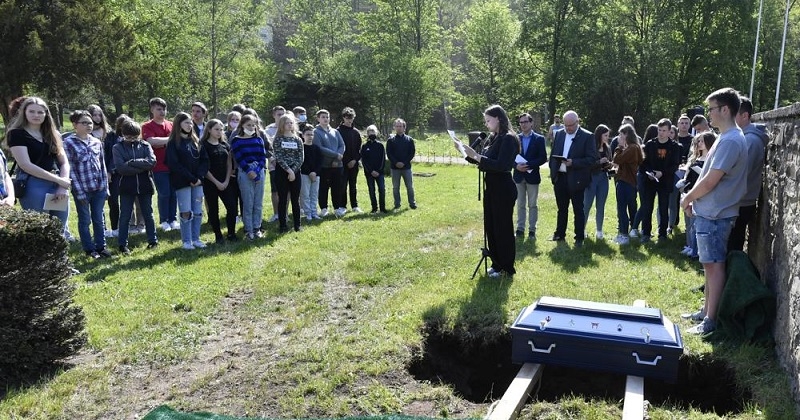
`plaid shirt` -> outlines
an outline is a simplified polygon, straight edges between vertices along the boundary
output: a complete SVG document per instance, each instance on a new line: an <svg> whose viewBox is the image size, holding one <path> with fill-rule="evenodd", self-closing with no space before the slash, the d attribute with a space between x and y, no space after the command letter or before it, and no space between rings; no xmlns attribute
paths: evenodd
<svg viewBox="0 0 800 420"><path fill-rule="evenodd" d="M88 192L89 193L108 189L108 179L104 156L103 145L101 141L90 135L86 141L79 139L75 134L71 134L64 141L64 148L71 168L70 177L72 181L71 188L74 196L76 200L86 200Z"/></svg>

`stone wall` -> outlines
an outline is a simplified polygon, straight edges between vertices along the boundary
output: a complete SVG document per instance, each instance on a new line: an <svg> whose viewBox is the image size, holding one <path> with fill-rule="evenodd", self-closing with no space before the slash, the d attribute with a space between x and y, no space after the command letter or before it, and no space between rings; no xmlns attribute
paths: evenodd
<svg viewBox="0 0 800 420"><path fill-rule="evenodd" d="M800 102L791 106L753 115L753 122L767 125L770 140L767 147L763 189L756 220L748 240L747 251L759 269L762 277L777 295L777 313L774 331L777 356L789 375L795 401L800 402Z"/></svg>

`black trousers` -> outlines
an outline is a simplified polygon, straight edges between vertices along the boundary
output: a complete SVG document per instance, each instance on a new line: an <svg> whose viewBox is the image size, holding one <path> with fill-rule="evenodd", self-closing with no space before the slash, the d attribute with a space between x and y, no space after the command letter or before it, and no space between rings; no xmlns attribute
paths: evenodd
<svg viewBox="0 0 800 420"><path fill-rule="evenodd" d="M120 205L119 184L121 176L119 174L113 173L109 180L109 193L108 197L109 213L111 230L118 230L120 214Z"/></svg>
<svg viewBox="0 0 800 420"><path fill-rule="evenodd" d="M222 236L219 210L219 201L222 201L226 211L226 225L229 236L235 235L239 193L238 185L232 179L225 190L221 191L209 180L203 180L203 189L208 215L208 221L217 237Z"/></svg>
<svg viewBox="0 0 800 420"><path fill-rule="evenodd" d="M346 165L343 169L341 199L343 207L347 207L348 199L348 186L349 188L349 200L351 209L357 207L358 207L357 192L357 181L360 168L357 164L352 168L347 168Z"/></svg>
<svg viewBox="0 0 800 420"><path fill-rule="evenodd" d="M727 246L729 252L735 250L743 251L744 244L746 239L746 230L751 221L755 219L756 208L755 204L750 206L743 206L739 208L739 214L732 229Z"/></svg>
<svg viewBox="0 0 800 420"><path fill-rule="evenodd" d="M279 229L283 231L288 229L287 224L288 198L290 198L292 208L293 226L295 230L299 230L300 226L300 209L299 200L301 185L301 178L299 170L294 180L290 182L288 178L288 174L284 169L276 169L274 178L276 182L276 186L278 194L278 213Z"/></svg>
<svg viewBox="0 0 800 420"><path fill-rule="evenodd" d="M342 185L343 169L340 167L331 168L327 167L322 169L320 176L320 185L318 197L320 209L328 207L328 193L330 189L332 203L334 210L345 206L342 202Z"/></svg>
<svg viewBox="0 0 800 420"><path fill-rule="evenodd" d="M486 236L489 256L492 262L491 266L497 271L504 271L509 274L515 274L514 266L516 250L516 242L514 233L513 212L517 196L517 190L510 173L486 173L484 177L485 184L483 205L484 211L484 232Z"/></svg>
<svg viewBox="0 0 800 420"><path fill-rule="evenodd" d="M554 194L556 199L557 209L557 224L554 236L566 237L566 231L568 219L568 214L570 203L572 204L575 230L574 240L585 240L585 229L584 200L584 190L571 191L569 185L566 174L560 173L557 177L554 186Z"/></svg>

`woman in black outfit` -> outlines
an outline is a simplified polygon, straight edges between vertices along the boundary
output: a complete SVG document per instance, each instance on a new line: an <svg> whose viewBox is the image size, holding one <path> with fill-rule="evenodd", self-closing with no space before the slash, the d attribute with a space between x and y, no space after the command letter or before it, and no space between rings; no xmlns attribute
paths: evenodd
<svg viewBox="0 0 800 420"><path fill-rule="evenodd" d="M212 119L206 123L200 142L209 158L209 169L203 181L203 189L208 215L208 222L211 226L215 234L215 242L219 244L223 243L224 239L221 228L219 206L221 200L226 210L227 239L232 242L238 240L235 234L235 227L238 208L238 186L232 176L234 169L231 148L225 136L223 123L217 119Z"/></svg>
<svg viewBox="0 0 800 420"><path fill-rule="evenodd" d="M489 277L495 278L504 275L511 276L515 274L514 261L516 252L513 219L513 210L517 195L517 190L512 178L511 171L515 164L515 158L521 151L518 138L510 127L510 121L504 109L498 105L492 105L483 112L486 126L491 133L484 149L479 153L465 144L464 147L467 157L477 164L479 169L484 172L484 230L487 238L488 252L492 262L491 267L488 271Z"/></svg>

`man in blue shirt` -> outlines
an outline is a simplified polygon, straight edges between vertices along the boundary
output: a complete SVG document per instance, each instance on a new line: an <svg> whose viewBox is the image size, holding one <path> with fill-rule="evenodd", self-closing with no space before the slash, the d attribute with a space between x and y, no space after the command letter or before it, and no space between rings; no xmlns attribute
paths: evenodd
<svg viewBox="0 0 800 420"><path fill-rule="evenodd" d="M541 179L539 167L547 161L547 156L544 137L532 130L533 120L531 114L523 113L517 118L521 131L519 135L521 147L520 157L524 158L524 162L519 158L513 171L513 179L517 188L517 218L516 235L519 239L524 235L526 216L527 212L529 239L536 239L536 227L538 219L538 192Z"/></svg>

